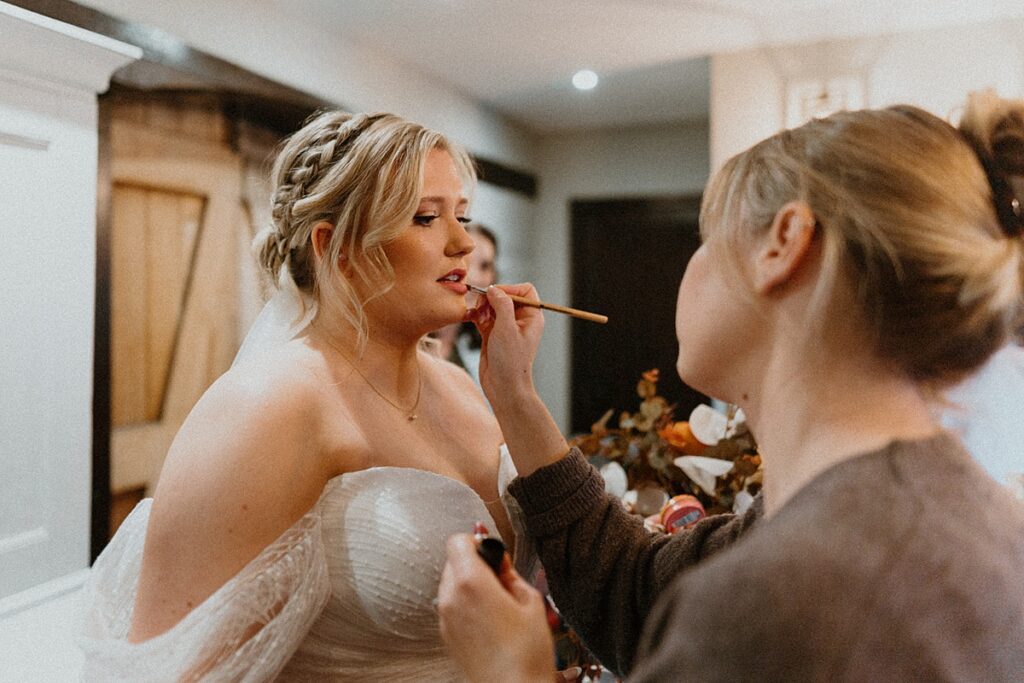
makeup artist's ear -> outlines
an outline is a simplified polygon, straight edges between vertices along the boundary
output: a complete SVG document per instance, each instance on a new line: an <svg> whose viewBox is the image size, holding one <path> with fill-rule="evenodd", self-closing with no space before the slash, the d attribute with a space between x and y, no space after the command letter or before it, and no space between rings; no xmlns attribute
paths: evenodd
<svg viewBox="0 0 1024 683"><path fill-rule="evenodd" d="M814 214L809 205L802 201L792 201L780 208L762 242L756 250L754 265L754 288L758 293L765 294L788 283L807 261L809 252L815 240L817 225Z"/></svg>
<svg viewBox="0 0 1024 683"><path fill-rule="evenodd" d="M316 257L318 261L322 260L325 256L335 227L330 223L326 221L320 221L312 228L311 235L311 242ZM339 256L338 267L344 275L348 275L351 271L347 257L343 252Z"/></svg>

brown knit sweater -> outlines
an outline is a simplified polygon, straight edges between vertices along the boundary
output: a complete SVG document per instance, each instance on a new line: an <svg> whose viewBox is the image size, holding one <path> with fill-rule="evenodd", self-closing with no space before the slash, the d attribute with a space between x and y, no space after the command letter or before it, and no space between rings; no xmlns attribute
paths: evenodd
<svg viewBox="0 0 1024 683"><path fill-rule="evenodd" d="M820 474L793 496L771 519L765 519L760 495L746 515L711 517L674 536L652 535L612 497L603 494L603 480L578 452L515 482L509 487L526 514L526 527L536 542L556 604L590 649L610 669L638 681L834 680L851 681L900 680L1024 681L1024 507L978 467L954 437L942 434L922 441L902 442L845 461Z"/></svg>

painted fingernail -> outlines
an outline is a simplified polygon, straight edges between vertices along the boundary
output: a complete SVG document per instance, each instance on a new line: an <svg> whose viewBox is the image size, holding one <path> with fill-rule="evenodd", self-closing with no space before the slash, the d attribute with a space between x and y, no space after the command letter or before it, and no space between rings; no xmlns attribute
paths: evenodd
<svg viewBox="0 0 1024 683"><path fill-rule="evenodd" d="M577 679L582 673L582 668L577 666L563 671L562 674L563 679L567 681L573 681Z"/></svg>

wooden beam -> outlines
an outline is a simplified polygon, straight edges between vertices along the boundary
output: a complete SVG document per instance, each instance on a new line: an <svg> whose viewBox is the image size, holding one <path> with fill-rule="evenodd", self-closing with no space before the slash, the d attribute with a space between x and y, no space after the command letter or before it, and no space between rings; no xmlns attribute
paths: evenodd
<svg viewBox="0 0 1024 683"><path fill-rule="evenodd" d="M478 156L473 157L478 170L480 181L521 194L532 199L537 195L538 184L536 176L530 173L514 169L501 163Z"/></svg>

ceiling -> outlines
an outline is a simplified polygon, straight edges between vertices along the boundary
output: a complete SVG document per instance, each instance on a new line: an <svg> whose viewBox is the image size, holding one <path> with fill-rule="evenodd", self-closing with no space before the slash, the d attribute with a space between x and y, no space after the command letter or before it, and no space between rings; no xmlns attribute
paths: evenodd
<svg viewBox="0 0 1024 683"><path fill-rule="evenodd" d="M575 129L705 120L709 104L709 54L769 46L892 33L1024 15L1024 2L1016 0L644 0L277 0L319 22L335 27L338 35L372 50L383 51L410 68L428 73L534 131L547 132ZM585 67L596 71L601 79L594 91L576 91L569 82L574 72Z"/></svg>

